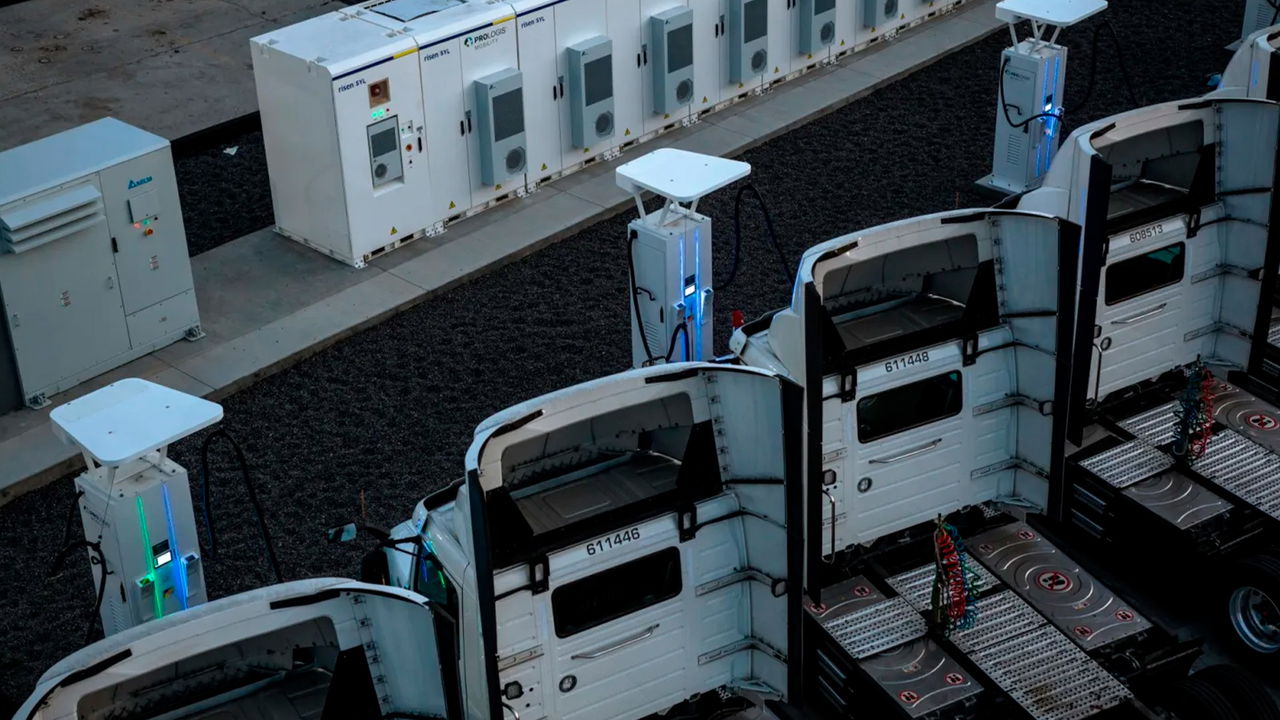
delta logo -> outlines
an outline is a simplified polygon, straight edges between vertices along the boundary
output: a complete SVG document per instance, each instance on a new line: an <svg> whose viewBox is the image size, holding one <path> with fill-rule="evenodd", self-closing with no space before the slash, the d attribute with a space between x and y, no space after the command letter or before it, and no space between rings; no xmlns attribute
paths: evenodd
<svg viewBox="0 0 1280 720"><path fill-rule="evenodd" d="M140 179L135 180L131 179L128 184L128 189L133 189L152 182L153 178L152 176L147 176Z"/></svg>

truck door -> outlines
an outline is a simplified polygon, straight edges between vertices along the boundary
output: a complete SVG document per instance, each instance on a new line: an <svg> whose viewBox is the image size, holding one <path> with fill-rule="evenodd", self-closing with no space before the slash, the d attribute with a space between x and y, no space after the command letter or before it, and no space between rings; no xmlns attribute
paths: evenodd
<svg viewBox="0 0 1280 720"><path fill-rule="evenodd" d="M732 678L727 667L735 658L711 663L708 653L747 638L750 621L745 611L745 588L740 582L707 592L704 583L729 576L745 563L739 522L715 523L699 530L695 537L681 544L674 514L622 528L549 556L550 591L538 596L553 630L556 707L564 720L603 717L633 720L670 707L698 690L721 685L708 675L722 674L725 682ZM698 505L698 518L714 518L733 512L737 505L724 496Z"/></svg>
<svg viewBox="0 0 1280 720"><path fill-rule="evenodd" d="M1185 222L1180 218L1172 218L1113 236L1100 283L1094 345L1093 376L1089 381L1090 397L1101 400L1110 392L1142 380L1152 378L1177 365L1194 360L1198 344L1184 342L1184 333L1189 332L1183 310L1191 285L1189 250L1193 243L1187 239Z"/></svg>
<svg viewBox="0 0 1280 720"><path fill-rule="evenodd" d="M913 352L858 368L858 398L843 405L848 444L856 449L851 458L849 479L853 485L853 501L850 508L854 542L867 541L927 520L940 510L948 511L959 505L961 485L970 476L965 458L966 419L970 412L966 387L969 373L963 368L959 341Z"/></svg>

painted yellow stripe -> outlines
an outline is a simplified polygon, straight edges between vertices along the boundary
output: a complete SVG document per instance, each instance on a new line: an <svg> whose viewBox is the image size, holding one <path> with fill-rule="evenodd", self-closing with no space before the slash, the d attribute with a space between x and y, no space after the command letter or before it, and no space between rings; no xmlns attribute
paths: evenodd
<svg viewBox="0 0 1280 720"><path fill-rule="evenodd" d="M514 14L509 16L494 20L492 23L494 25L498 25L514 19L517 17Z"/></svg>
<svg viewBox="0 0 1280 720"><path fill-rule="evenodd" d="M403 52L393 55L393 59L397 59L415 53L419 50L416 48L412 48Z"/></svg>

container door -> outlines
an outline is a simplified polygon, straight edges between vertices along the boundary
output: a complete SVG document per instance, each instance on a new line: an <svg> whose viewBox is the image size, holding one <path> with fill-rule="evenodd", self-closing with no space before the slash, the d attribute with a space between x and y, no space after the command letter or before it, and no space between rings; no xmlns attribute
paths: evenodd
<svg viewBox="0 0 1280 720"><path fill-rule="evenodd" d="M188 250L170 150L164 149L102 171L100 175L107 215L117 223L109 227L112 237L116 238L116 264L126 314L132 314L191 289L192 280Z"/></svg>
<svg viewBox="0 0 1280 720"><path fill-rule="evenodd" d="M480 206L524 187L524 175L496 185L482 185L480 170L480 132L475 83L479 79L506 69L517 69L519 62L517 32L515 18L510 18L474 31L462 37L462 95L466 110L466 128L469 138L468 144L472 206ZM526 133L530 127L526 121Z"/></svg>
<svg viewBox="0 0 1280 720"><path fill-rule="evenodd" d="M464 93L461 46L456 39L419 50L424 103L431 111L426 114L425 141L432 193L428 199L431 217L453 219L464 213L472 206L467 111Z"/></svg>
<svg viewBox="0 0 1280 720"><path fill-rule="evenodd" d="M102 197L96 180L81 184L61 188L0 209L0 237L7 239L0 247L0 292L3 296L5 315L25 400L38 393L53 393L95 373L90 370L131 349L106 219L102 212Z"/></svg>
<svg viewBox="0 0 1280 720"><path fill-rule="evenodd" d="M762 79L764 86L786 78L791 69L792 60L796 50L793 27L794 4L798 4L798 0L769 0L768 33L768 65Z"/></svg>
<svg viewBox="0 0 1280 720"><path fill-rule="evenodd" d="M612 136L592 142L585 148L574 147L572 136L571 102L565 95L569 92L567 47L600 36L607 36L609 31L608 8L598 0L569 0L555 6L557 80L563 82L564 89L559 101L559 143L563 153L562 164L567 170L585 159L601 153L619 143L616 122L616 99L615 104L615 131ZM617 63L627 63L631 58L618 54L615 47L612 59L613 73L617 74Z"/></svg>
<svg viewBox="0 0 1280 720"><path fill-rule="evenodd" d="M556 23L557 7L550 6L516 16L518 30L519 69L523 75L525 126L528 153L526 179L530 189L562 170L562 155L560 122L561 108L568 108L568 101L563 97L568 91L567 79L560 70L558 56L564 51L557 41Z"/></svg>
<svg viewBox="0 0 1280 720"><path fill-rule="evenodd" d="M1187 356L1184 335L1189 329L1181 319L1185 296L1191 290L1189 247L1183 218L1172 218L1114 236L1110 241L1110 250L1100 283L1093 358L1093 374L1088 383L1090 397L1100 399L1112 391L1145 379L1153 378L1181 363L1195 359Z"/></svg>
<svg viewBox="0 0 1280 720"><path fill-rule="evenodd" d="M644 125L644 133L655 132L669 125L682 122L689 115L690 105L681 106L666 114L655 113L653 77L655 52L650 19L655 14L674 7L683 7L689 4L684 0L640 0L641 9L640 16L641 43L643 60L642 77L644 92L644 107L642 120ZM698 93L702 90L696 85L696 75L694 91L697 100L702 98ZM695 63L695 75L697 70Z"/></svg>
<svg viewBox="0 0 1280 720"><path fill-rule="evenodd" d="M642 47L642 42L640 9L637 0L607 0L608 35L613 42L614 62L615 141L619 145L625 145L643 134L643 109L645 105L645 89Z"/></svg>
<svg viewBox="0 0 1280 720"><path fill-rule="evenodd" d="M694 31L695 97L692 110L695 114L712 109L722 99L721 86L725 83L721 75L728 70L722 69L722 62L727 59L725 55L725 36L721 29L722 18L728 28L722 0L701 0L692 4Z"/></svg>

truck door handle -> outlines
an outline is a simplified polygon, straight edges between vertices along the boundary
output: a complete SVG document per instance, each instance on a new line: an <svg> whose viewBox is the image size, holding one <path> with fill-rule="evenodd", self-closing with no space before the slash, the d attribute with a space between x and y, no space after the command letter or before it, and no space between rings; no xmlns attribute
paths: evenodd
<svg viewBox="0 0 1280 720"><path fill-rule="evenodd" d="M572 659L595 659L618 650L625 648L652 637L661 624L655 623L639 633L635 635L620 641L610 646L590 652L571 655Z"/></svg>
<svg viewBox="0 0 1280 720"><path fill-rule="evenodd" d="M1163 303L1153 308L1135 315L1125 318L1114 320L1109 324L1116 325L1122 325L1131 324L1155 315L1163 311L1166 307L1168 303Z"/></svg>
<svg viewBox="0 0 1280 720"><path fill-rule="evenodd" d="M919 455L934 449L941 444L943 439L939 438L925 445L896 456L885 458L879 458L868 460L872 464L889 464Z"/></svg>

